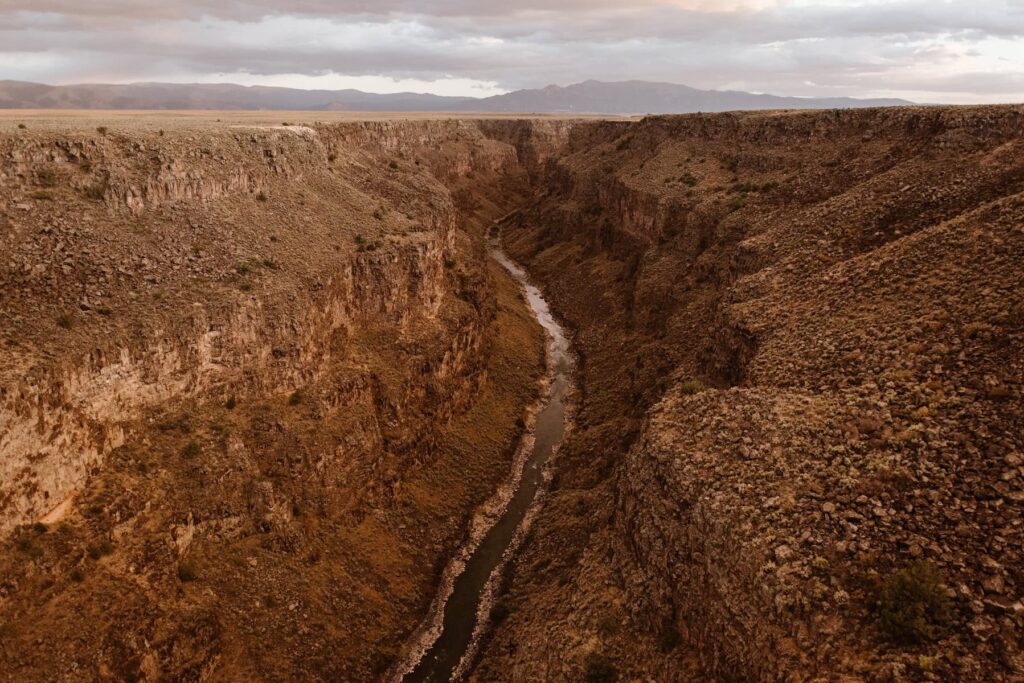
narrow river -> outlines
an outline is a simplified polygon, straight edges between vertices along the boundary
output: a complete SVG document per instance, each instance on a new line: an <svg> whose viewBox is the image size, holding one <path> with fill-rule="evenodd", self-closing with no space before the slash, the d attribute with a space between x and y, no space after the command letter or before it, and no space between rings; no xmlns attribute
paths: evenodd
<svg viewBox="0 0 1024 683"><path fill-rule="evenodd" d="M573 359L565 332L553 316L539 289L530 283L524 270L504 253L495 237L491 242L491 254L522 286L532 312L548 335L548 362L549 382L534 424L532 449L525 459L518 485L504 510L465 562L464 568L454 580L452 590L444 605L439 634L416 665L400 679L406 683L446 682L456 677L467 664L477 640L487 624L479 624L478 614L489 610L487 600L500 572L519 539L518 532L543 485L545 464L565 436L572 379Z"/></svg>

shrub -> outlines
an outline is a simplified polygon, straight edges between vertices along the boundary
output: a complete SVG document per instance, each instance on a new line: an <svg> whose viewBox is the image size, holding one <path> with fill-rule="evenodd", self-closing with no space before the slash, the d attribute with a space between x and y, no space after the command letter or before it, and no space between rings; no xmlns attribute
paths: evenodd
<svg viewBox="0 0 1024 683"><path fill-rule="evenodd" d="M489 617L491 622L496 626L506 620L510 613L510 609L504 602L498 601L491 608Z"/></svg>
<svg viewBox="0 0 1024 683"><path fill-rule="evenodd" d="M683 183L690 187L695 187L698 183L698 179L694 175L690 173L685 173L680 179Z"/></svg>
<svg viewBox="0 0 1024 683"><path fill-rule="evenodd" d="M680 386L680 393L685 396L689 396L697 394L707 389L707 387L700 380L691 378L683 382Z"/></svg>
<svg viewBox="0 0 1024 683"><path fill-rule="evenodd" d="M47 525L41 522L35 522L32 527L34 532L39 535L47 533L48 529Z"/></svg>
<svg viewBox="0 0 1024 683"><path fill-rule="evenodd" d="M264 202L268 201L268 196L265 191L261 190L257 192L256 197L257 201Z"/></svg>
<svg viewBox="0 0 1024 683"><path fill-rule="evenodd" d="M92 560L97 560L113 552L113 546L109 540L104 540L98 543L90 545L87 550L88 555Z"/></svg>
<svg viewBox="0 0 1024 683"><path fill-rule="evenodd" d="M27 128L26 124L22 123L19 123L18 126L19 129L23 130L27 129Z"/></svg>
<svg viewBox="0 0 1024 683"><path fill-rule="evenodd" d="M101 135L107 135L109 129L105 126L97 126L96 131Z"/></svg>
<svg viewBox="0 0 1024 683"><path fill-rule="evenodd" d="M79 583L84 580L84 575L80 568L75 567L70 573L69 576L72 581Z"/></svg>
<svg viewBox="0 0 1024 683"><path fill-rule="evenodd" d="M84 189L84 193L87 198L98 201L102 201L105 197L106 187L102 184L95 184L88 186Z"/></svg>
<svg viewBox="0 0 1024 683"><path fill-rule="evenodd" d="M106 306L100 306L95 309L98 314L102 316L108 316L112 315L113 310Z"/></svg>
<svg viewBox="0 0 1024 683"><path fill-rule="evenodd" d="M35 558L42 556L43 552L42 549L35 545L30 537L22 536L14 543L17 550L28 555L29 556Z"/></svg>
<svg viewBox="0 0 1024 683"><path fill-rule="evenodd" d="M880 581L877 587L876 607L882 630L894 643L909 645L931 641L938 637L951 618L950 604L940 573L934 565L927 561L918 561L903 569L893 572Z"/></svg>
<svg viewBox="0 0 1024 683"><path fill-rule="evenodd" d="M614 683L618 678L618 673L617 669L608 657L599 653L592 653L587 656L586 663L586 676L585 680L589 683Z"/></svg>
<svg viewBox="0 0 1024 683"><path fill-rule="evenodd" d="M736 182L733 186L733 191L743 193L752 192L756 192L760 190L760 186L754 183L750 182Z"/></svg>
<svg viewBox="0 0 1024 683"><path fill-rule="evenodd" d="M62 313L57 319L57 325L63 329L69 330L73 327L74 321L72 316L68 313Z"/></svg>
<svg viewBox="0 0 1024 683"><path fill-rule="evenodd" d="M288 403L289 405L293 406L297 405L301 403L303 399L302 394L300 390L296 390L289 396Z"/></svg>
<svg viewBox="0 0 1024 683"><path fill-rule="evenodd" d="M194 581L197 577L197 573L195 567L189 562L183 561L178 564L177 573L178 579L182 582L189 582Z"/></svg>
<svg viewBox="0 0 1024 683"><path fill-rule="evenodd" d="M327 160L332 163L336 160L337 156L336 154L332 153L328 155Z"/></svg>
<svg viewBox="0 0 1024 683"><path fill-rule="evenodd" d="M183 457L188 458L196 457L200 453L201 449L200 445L196 441L192 440L187 443L182 449L181 453Z"/></svg>
<svg viewBox="0 0 1024 683"><path fill-rule="evenodd" d="M392 160L388 163L389 168L393 169L397 169L398 168L398 164L396 161Z"/></svg>
<svg viewBox="0 0 1024 683"><path fill-rule="evenodd" d="M36 200L43 201L51 201L55 198L52 193L48 191L37 191L32 193L31 197Z"/></svg>
<svg viewBox="0 0 1024 683"><path fill-rule="evenodd" d="M231 410L235 408L237 404L236 399L234 395L231 395L227 400L225 404L226 409Z"/></svg>
<svg viewBox="0 0 1024 683"><path fill-rule="evenodd" d="M48 169L41 169L37 174L39 184L45 187L54 187L57 183L57 175L52 169L46 168Z"/></svg>

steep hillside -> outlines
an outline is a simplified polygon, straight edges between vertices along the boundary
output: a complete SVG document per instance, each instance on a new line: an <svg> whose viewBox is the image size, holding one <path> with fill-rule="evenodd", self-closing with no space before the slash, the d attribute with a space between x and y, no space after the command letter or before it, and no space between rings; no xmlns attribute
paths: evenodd
<svg viewBox="0 0 1024 683"><path fill-rule="evenodd" d="M1019 107L696 116L580 126L563 155L539 171L546 191L504 223L505 240L546 289L577 335L584 393L577 428L560 458L555 490L517 563L504 603L509 610L478 667L478 680L609 680L616 669L623 678L742 680L871 679L1014 680L1022 674L1022 506L1024 502L1024 307L1024 112Z"/></svg>
<svg viewBox="0 0 1024 683"><path fill-rule="evenodd" d="M504 478L542 367L541 335L509 278L485 258L482 228L429 170L443 168L447 177L491 177L516 161L512 148L486 140L472 125L362 123L322 128L195 126L47 132L19 129L0 138L3 325L0 376L0 525L5 533L0 558L0 680L369 678L386 667L433 597L436 575L464 534L470 514Z"/></svg>

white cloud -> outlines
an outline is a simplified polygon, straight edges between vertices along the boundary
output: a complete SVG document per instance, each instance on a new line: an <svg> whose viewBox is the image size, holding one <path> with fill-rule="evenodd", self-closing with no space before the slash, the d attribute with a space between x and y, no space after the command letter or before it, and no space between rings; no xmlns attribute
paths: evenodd
<svg viewBox="0 0 1024 683"><path fill-rule="evenodd" d="M744 89L790 95L903 96L924 101L1003 101L1024 99L1024 3L1007 0L463 0L255 0L248 2L203 0L157 3L128 0L0 0L0 77L58 83L89 81L128 82L141 80L214 81L324 88L356 88L374 92L412 91L480 96L510 89L584 80L648 79L681 82L698 87Z"/></svg>

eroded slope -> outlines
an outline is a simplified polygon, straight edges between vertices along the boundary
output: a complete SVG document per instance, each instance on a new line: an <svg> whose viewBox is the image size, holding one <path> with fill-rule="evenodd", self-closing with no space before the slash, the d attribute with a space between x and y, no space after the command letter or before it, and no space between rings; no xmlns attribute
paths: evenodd
<svg viewBox="0 0 1024 683"><path fill-rule="evenodd" d="M1024 113L1018 107L695 116L648 119L639 124L597 124L576 128L566 154L541 171L549 191L506 222L505 233L514 253L530 266L578 334L584 396L577 430L562 453L556 491L518 563L505 603L509 611L478 668L478 678L519 680L630 677L766 680L846 676L873 679L1011 680L1022 675L1021 543L1024 343Z"/></svg>
<svg viewBox="0 0 1024 683"><path fill-rule="evenodd" d="M543 363L540 332L502 269L487 264L477 218L458 208L436 175L489 177L515 161L514 149L487 140L471 125L420 122L397 126L368 123L313 128L185 126L154 129L18 131L0 139L3 316L0 415L0 501L6 541L0 562L0 672L5 680L367 678L384 669L432 599L435 575L464 532L468 515L508 472L509 459Z"/></svg>

